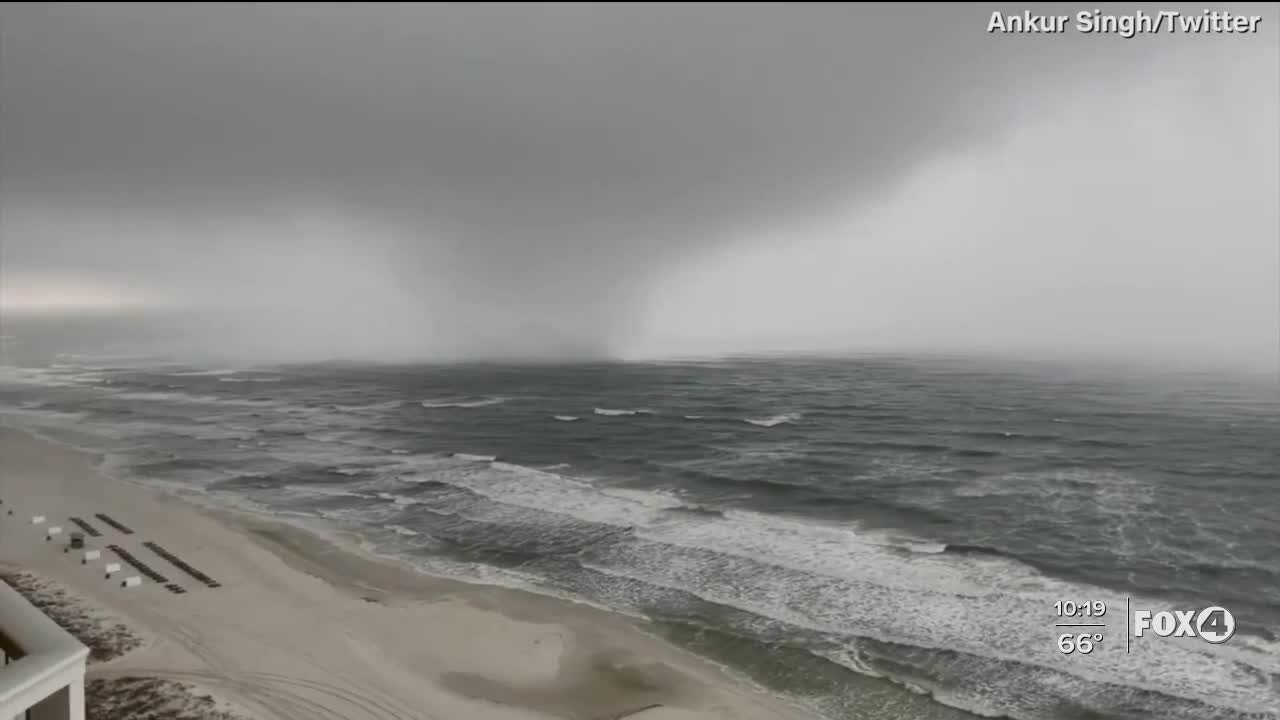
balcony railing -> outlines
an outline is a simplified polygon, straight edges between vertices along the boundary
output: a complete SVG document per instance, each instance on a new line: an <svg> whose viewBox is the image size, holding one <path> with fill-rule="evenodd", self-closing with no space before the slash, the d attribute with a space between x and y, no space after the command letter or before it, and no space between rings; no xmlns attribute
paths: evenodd
<svg viewBox="0 0 1280 720"><path fill-rule="evenodd" d="M0 720L84 720L84 676L89 649L69 634L7 584L0 582L0 652L4 657L4 665L0 667Z"/></svg>

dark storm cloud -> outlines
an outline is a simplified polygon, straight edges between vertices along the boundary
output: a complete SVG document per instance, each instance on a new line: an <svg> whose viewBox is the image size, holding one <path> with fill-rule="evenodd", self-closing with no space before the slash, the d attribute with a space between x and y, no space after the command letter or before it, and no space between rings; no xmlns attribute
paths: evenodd
<svg viewBox="0 0 1280 720"><path fill-rule="evenodd" d="M458 5L8 6L0 14L0 138L5 270L78 272L220 301L228 294L274 306L326 308L345 292L339 321L362 323L362 302L407 331L452 338L446 345L457 353L587 352L605 347L654 273L681 262L692 251L758 227L845 209L885 193L905 173L934 156L999 137L1054 84L1132 82L1170 41L1064 35L994 37L983 32L991 9L966 6L708 6Z"/></svg>

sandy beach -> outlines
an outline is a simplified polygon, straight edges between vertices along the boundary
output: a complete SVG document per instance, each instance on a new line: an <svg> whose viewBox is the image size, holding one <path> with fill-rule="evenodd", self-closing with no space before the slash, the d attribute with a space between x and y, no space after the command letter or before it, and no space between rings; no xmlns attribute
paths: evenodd
<svg viewBox="0 0 1280 720"><path fill-rule="evenodd" d="M431 577L291 526L254 516L209 511L97 473L87 456L12 430L0 430L0 569L31 574L64 589L108 623L122 623L142 641L138 648L90 666L90 679L140 677L185 682L212 696L221 710L264 720L515 720L528 718L674 720L716 719L773 720L807 715L731 678L713 665L642 632L640 621L588 607L528 593ZM133 589L104 578L103 563L120 560L107 546L119 546L186 591L178 594L149 579ZM83 519L102 534L88 539L89 548L102 549L103 559L82 564L76 552L63 553L74 517ZM157 543L218 583L210 588L154 552L146 543ZM44 528L61 525L65 535L47 542ZM101 513L134 532L126 533L97 518ZM48 517L44 526L31 525L33 514ZM138 574L126 564L123 575Z"/></svg>

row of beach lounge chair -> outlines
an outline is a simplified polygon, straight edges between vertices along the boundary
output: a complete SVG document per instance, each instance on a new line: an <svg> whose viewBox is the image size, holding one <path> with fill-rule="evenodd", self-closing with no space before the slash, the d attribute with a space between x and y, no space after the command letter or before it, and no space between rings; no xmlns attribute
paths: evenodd
<svg viewBox="0 0 1280 720"><path fill-rule="evenodd" d="M145 577L175 594L184 594L188 591L177 583L170 580L128 550L117 544L110 544L105 547ZM209 588L221 588L220 583L157 543L147 540L142 545ZM124 535L131 535L135 534L133 529L104 513L95 513L94 517ZM69 521L78 527L86 536L94 538L103 537L103 532L81 517L69 517ZM84 546L80 535L80 541L73 537L72 547L81 550ZM36 516L33 521L43 523L44 517ZM49 540L56 528L51 528ZM9 514L13 515L13 510L9 508Z"/></svg>

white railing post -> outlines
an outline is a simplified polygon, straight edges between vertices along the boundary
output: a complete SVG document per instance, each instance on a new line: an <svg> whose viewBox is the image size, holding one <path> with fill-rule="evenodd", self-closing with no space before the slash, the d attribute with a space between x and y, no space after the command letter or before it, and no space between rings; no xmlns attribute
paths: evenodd
<svg viewBox="0 0 1280 720"><path fill-rule="evenodd" d="M84 674L80 674L69 686L68 700L69 704L68 711L68 720L85 720Z"/></svg>

